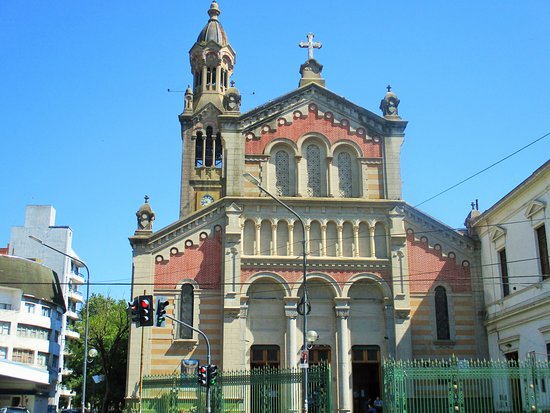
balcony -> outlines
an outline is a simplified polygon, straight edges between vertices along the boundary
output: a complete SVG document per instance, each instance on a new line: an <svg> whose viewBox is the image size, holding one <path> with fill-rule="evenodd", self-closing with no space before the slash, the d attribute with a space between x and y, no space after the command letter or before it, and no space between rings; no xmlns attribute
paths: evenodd
<svg viewBox="0 0 550 413"><path fill-rule="evenodd" d="M68 309L66 313L66 316L71 319L76 320L79 318L77 312L70 309Z"/></svg>
<svg viewBox="0 0 550 413"><path fill-rule="evenodd" d="M83 297L82 293L78 291L73 289L69 289L68 294L69 299L81 303L83 302Z"/></svg>
<svg viewBox="0 0 550 413"><path fill-rule="evenodd" d="M73 373L73 370L68 368L64 368L66 367L62 368L61 372L63 376L65 376L69 375Z"/></svg>
<svg viewBox="0 0 550 413"><path fill-rule="evenodd" d="M85 282L85 280L83 276L74 272L75 271L72 271L69 273L70 277L70 281L71 281L75 284L84 284Z"/></svg>
<svg viewBox="0 0 550 413"><path fill-rule="evenodd" d="M66 386L61 386L59 390L61 396L70 397L74 397L76 393L75 391L71 389Z"/></svg>
<svg viewBox="0 0 550 413"><path fill-rule="evenodd" d="M70 339L78 339L80 338L80 334L76 331L70 330L71 329L66 329L65 332L64 331L66 337Z"/></svg>

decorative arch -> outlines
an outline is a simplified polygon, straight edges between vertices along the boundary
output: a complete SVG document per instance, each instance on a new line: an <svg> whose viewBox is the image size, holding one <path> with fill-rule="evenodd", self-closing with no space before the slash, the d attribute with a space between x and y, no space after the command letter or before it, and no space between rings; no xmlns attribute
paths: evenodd
<svg viewBox="0 0 550 413"><path fill-rule="evenodd" d="M335 297L341 296L341 288L335 279L329 275L322 273L308 273L307 276L308 283L314 280L320 280L328 284L332 288ZM300 296L299 292L302 286L303 281L303 277L300 277L292 288L291 291L294 296Z"/></svg>
<svg viewBox="0 0 550 413"><path fill-rule="evenodd" d="M392 292L390 287L386 281L382 278L374 274L366 273L362 274L359 274L352 277L347 281L342 290L342 297L349 297L349 291L352 285L363 280L371 281L377 285L382 291L384 298L388 298L392 297Z"/></svg>
<svg viewBox="0 0 550 413"><path fill-rule="evenodd" d="M363 157L362 150L358 144L350 140L339 140L330 147L329 156L334 157L337 152L342 151L347 151L353 154L357 158Z"/></svg>
<svg viewBox="0 0 550 413"><path fill-rule="evenodd" d="M292 291L291 287L290 287L285 279L279 275L275 273L267 273L264 272L255 274L248 279L247 283L243 284L241 288L241 293L247 297L250 287L257 281L263 279L267 279L277 283L281 285L285 293L285 296L290 296Z"/></svg>

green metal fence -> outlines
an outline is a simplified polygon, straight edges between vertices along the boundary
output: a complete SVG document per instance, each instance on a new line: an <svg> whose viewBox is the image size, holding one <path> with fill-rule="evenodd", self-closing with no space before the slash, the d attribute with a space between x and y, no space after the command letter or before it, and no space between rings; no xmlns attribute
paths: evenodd
<svg viewBox="0 0 550 413"><path fill-rule="evenodd" d="M404 361L386 360L383 365L384 385L384 413L497 413L550 412L550 367L548 362L532 360L520 361L473 361L452 359L447 361Z"/></svg>
<svg viewBox="0 0 550 413"><path fill-rule="evenodd" d="M210 387L212 413L292 413L301 411L302 403L302 369L287 369L265 368L242 371L227 371L219 373L216 384ZM206 389L198 385L196 376L152 376L143 378L141 413L206 413ZM308 378L309 412L314 413L332 413L330 368L327 364L309 367ZM137 400L127 402L127 412L139 412L139 405Z"/></svg>

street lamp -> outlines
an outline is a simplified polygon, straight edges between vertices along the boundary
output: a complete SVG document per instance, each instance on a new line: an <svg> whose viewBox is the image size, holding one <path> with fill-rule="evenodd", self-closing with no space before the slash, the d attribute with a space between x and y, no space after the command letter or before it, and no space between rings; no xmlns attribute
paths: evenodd
<svg viewBox="0 0 550 413"><path fill-rule="evenodd" d="M308 361L307 352L308 354L307 317L311 309L308 297L307 288L307 253L306 248L307 244L305 223L302 217L293 209L263 187L258 179L249 173L244 173L243 177L269 196L279 204L294 215L300 222L302 227L302 240L303 246L302 250L303 260L303 271L302 292L302 296L297 306L298 313L303 316L303 336L302 359L307 362ZM302 413L308 413L308 364L304 363L302 365Z"/></svg>
<svg viewBox="0 0 550 413"><path fill-rule="evenodd" d="M47 244L42 240L32 235L29 235L29 238L52 250L57 252L73 260L78 262L83 265L87 272L87 289L85 307L86 309L84 349L83 360L83 375L82 394L81 413L85 413L86 385L87 370L88 342L89 316L89 304L90 282L90 273L89 269L85 263L81 260Z"/></svg>

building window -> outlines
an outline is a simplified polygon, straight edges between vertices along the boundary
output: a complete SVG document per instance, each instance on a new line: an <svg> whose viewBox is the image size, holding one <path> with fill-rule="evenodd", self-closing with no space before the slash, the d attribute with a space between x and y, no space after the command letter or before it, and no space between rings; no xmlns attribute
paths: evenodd
<svg viewBox="0 0 550 413"><path fill-rule="evenodd" d="M18 324L17 329L17 335L21 337L38 338L38 339L49 340L49 336L50 330L43 328L33 326L24 324Z"/></svg>
<svg viewBox="0 0 550 413"><path fill-rule="evenodd" d="M12 305L9 303L0 303L0 310L10 310L12 309Z"/></svg>
<svg viewBox="0 0 550 413"><path fill-rule="evenodd" d="M10 333L11 322L2 321L0 321L0 335L9 335Z"/></svg>
<svg viewBox="0 0 550 413"><path fill-rule="evenodd" d="M321 161L320 157L321 155L319 147L312 144L307 146L306 152L307 168L307 192L308 196L313 197L319 197L322 195L321 190L322 190L321 185Z"/></svg>
<svg viewBox="0 0 550 413"><path fill-rule="evenodd" d="M548 246L547 242L545 226L543 225L536 229L537 237L538 248L540 264L542 277L543 280L550 277L550 266Z"/></svg>
<svg viewBox="0 0 550 413"><path fill-rule="evenodd" d="M49 318L51 317L51 309L48 307L42 306L42 316Z"/></svg>
<svg viewBox="0 0 550 413"><path fill-rule="evenodd" d="M446 291L444 287L439 286L435 288L435 301L436 323L436 332L437 340L450 340L450 331L448 305L447 296Z"/></svg>
<svg viewBox="0 0 550 413"><path fill-rule="evenodd" d="M181 289L180 320L193 327L194 305L194 287L190 284L184 284ZM185 326L181 325L179 329L179 339L193 339L193 330Z"/></svg>
<svg viewBox="0 0 550 413"><path fill-rule="evenodd" d="M18 348L14 348L13 351L12 357L12 361L27 364L34 364L34 352L31 350Z"/></svg>
<svg viewBox="0 0 550 413"><path fill-rule="evenodd" d="M318 345L312 347L309 351L309 365L315 365L323 363L327 363L330 364L331 360L331 350L329 346L325 345Z"/></svg>
<svg viewBox="0 0 550 413"><path fill-rule="evenodd" d="M7 347L0 347L0 359L7 359L7 354L8 350Z"/></svg>
<svg viewBox="0 0 550 413"><path fill-rule="evenodd" d="M26 302L24 306L25 310L26 313L33 314L35 313L35 304L27 302Z"/></svg>
<svg viewBox="0 0 550 413"><path fill-rule="evenodd" d="M507 250L503 249L498 252L499 257L499 261L501 276L503 295L503 297L507 296L510 294L510 290L508 274L507 263L506 251Z"/></svg>
<svg viewBox="0 0 550 413"><path fill-rule="evenodd" d="M290 163L289 158L289 154L282 150L275 153L275 165L276 185L276 189L277 195L284 196L290 195L290 180L289 167Z"/></svg>
<svg viewBox="0 0 550 413"><path fill-rule="evenodd" d="M365 346L357 345L352 347L352 363L380 363L380 350L379 346Z"/></svg>
<svg viewBox="0 0 550 413"><path fill-rule="evenodd" d="M41 366L45 366L44 367L48 365L48 362L49 354L44 352L38 352L37 357L37 365Z"/></svg>
<svg viewBox="0 0 550 413"><path fill-rule="evenodd" d="M268 367L278 368L280 364L280 351L279 346L273 345L253 345L250 350L251 358L251 368L255 368Z"/></svg>
<svg viewBox="0 0 550 413"><path fill-rule="evenodd" d="M59 356L55 355L53 355L52 360L52 369L57 369L59 366Z"/></svg>
<svg viewBox="0 0 550 413"><path fill-rule="evenodd" d="M345 152L340 152L337 157L337 163L339 179L339 196L346 198L352 197L352 169L351 158L350 154Z"/></svg>

